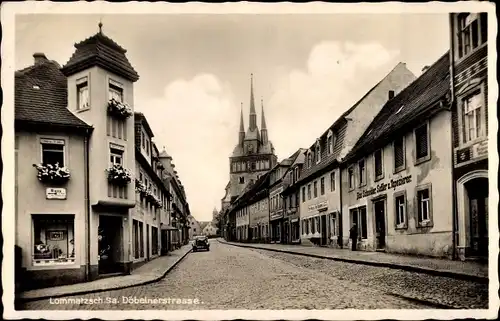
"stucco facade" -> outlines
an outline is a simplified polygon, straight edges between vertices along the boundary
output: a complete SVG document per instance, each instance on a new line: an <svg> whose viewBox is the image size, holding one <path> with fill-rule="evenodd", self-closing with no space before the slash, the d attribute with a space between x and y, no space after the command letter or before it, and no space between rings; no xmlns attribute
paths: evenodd
<svg viewBox="0 0 500 321"><path fill-rule="evenodd" d="M395 170L394 155L392 142L381 148L383 174L375 178L375 169L374 152L347 164L342 172L343 233L344 237L343 241L346 246L350 244L349 231L353 223L357 223L359 231L358 249L371 251L380 250L399 253L424 255L440 257L451 257L453 245L452 238L452 210L450 205L453 201L451 163L451 112L444 110L430 119L421 121L424 126L428 126L430 153L425 159L416 160L414 127L404 134L404 153L405 161L404 168ZM419 205L428 204L428 216L419 220ZM423 191L429 192L426 201L419 197ZM364 175L361 185L359 175ZM398 222L397 215L402 215ZM354 185L349 186L350 179ZM350 172L354 175L349 178Z"/></svg>

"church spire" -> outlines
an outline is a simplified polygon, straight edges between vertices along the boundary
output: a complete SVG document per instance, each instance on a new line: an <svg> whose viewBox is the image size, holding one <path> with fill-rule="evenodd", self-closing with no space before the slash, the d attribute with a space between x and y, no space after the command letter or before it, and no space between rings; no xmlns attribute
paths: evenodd
<svg viewBox="0 0 500 321"><path fill-rule="evenodd" d="M261 135L262 143L265 144L268 142L267 125L266 126L265 116L264 112L263 99L261 99Z"/></svg>
<svg viewBox="0 0 500 321"><path fill-rule="evenodd" d="M242 145L245 137L244 123L243 116L243 103L241 103L240 116L240 121L239 138L239 144Z"/></svg>
<svg viewBox="0 0 500 321"><path fill-rule="evenodd" d="M251 131L255 130L257 126L256 119L257 115L256 114L254 98L253 85L253 74L251 74L251 85L250 92L250 118L249 127L250 131Z"/></svg>

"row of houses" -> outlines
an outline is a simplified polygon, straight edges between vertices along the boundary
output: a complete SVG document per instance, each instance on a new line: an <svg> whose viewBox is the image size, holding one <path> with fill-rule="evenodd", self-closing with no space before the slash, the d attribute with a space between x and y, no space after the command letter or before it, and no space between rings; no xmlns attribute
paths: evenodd
<svg viewBox="0 0 500 321"><path fill-rule="evenodd" d="M300 148L288 158L279 162L225 206L222 212L224 237L229 240L251 242L292 243L343 248L353 246L350 231L354 226L357 231L356 247L361 250L390 252L462 259L488 257L488 182L487 17L485 13L450 14L450 49L431 66L424 69L422 75L417 78L401 63L336 120L308 148Z"/></svg>
<svg viewBox="0 0 500 321"><path fill-rule="evenodd" d="M61 66L41 53L34 54L34 65L15 72L15 208L16 280L21 280L25 289L82 282L120 273L128 273L139 265L166 253L187 242L189 227L186 220L190 213L185 191L172 161L165 148L160 152L153 140L154 134L144 114L134 111L134 83L140 78L125 56L126 51L101 31L74 46L76 50L65 65Z"/></svg>

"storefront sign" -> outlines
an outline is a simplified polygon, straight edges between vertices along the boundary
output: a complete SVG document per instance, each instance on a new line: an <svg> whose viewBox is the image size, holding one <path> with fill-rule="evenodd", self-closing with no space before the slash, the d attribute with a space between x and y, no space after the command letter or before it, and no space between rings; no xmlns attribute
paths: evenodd
<svg viewBox="0 0 500 321"><path fill-rule="evenodd" d="M319 203L311 205L308 208L309 212L318 211L324 210L328 208L328 204L327 201L324 201Z"/></svg>
<svg viewBox="0 0 500 321"><path fill-rule="evenodd" d="M357 200L366 197L378 194L378 193L383 192L390 188L396 189L395 188L397 187L411 182L411 179L412 175L410 175L405 177L397 179L391 179L389 183L381 183L379 184L375 187L357 192Z"/></svg>
<svg viewBox="0 0 500 321"><path fill-rule="evenodd" d="M46 191L46 198L49 199L66 199L66 188L47 188Z"/></svg>
<svg viewBox="0 0 500 321"><path fill-rule="evenodd" d="M470 161L488 155L488 140L484 140L482 141L477 143L471 146L460 149L456 151L457 164L458 164Z"/></svg>
<svg viewBox="0 0 500 321"><path fill-rule="evenodd" d="M58 139L40 139L40 142L43 144L49 144L64 145L64 140Z"/></svg>
<svg viewBox="0 0 500 321"><path fill-rule="evenodd" d="M483 156L488 155L488 141L486 140L484 141L483 141L473 145L472 148L472 157L474 158L478 158Z"/></svg>

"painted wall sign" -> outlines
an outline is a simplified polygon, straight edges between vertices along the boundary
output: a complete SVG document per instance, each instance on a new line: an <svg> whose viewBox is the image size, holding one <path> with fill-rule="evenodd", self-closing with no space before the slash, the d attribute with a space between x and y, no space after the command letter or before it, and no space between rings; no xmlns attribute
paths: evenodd
<svg viewBox="0 0 500 321"><path fill-rule="evenodd" d="M43 144L51 144L64 145L64 140L58 139L40 139L40 142Z"/></svg>
<svg viewBox="0 0 500 321"><path fill-rule="evenodd" d="M472 146L472 157L474 158L478 158L483 156L488 155L488 141L486 140L484 140Z"/></svg>
<svg viewBox="0 0 500 321"><path fill-rule="evenodd" d="M66 199L67 194L66 192L66 188L47 188L46 191L46 198L49 199Z"/></svg>
<svg viewBox="0 0 500 321"><path fill-rule="evenodd" d="M397 187L411 182L412 175L408 175L408 176L402 178L396 179L391 179L389 183L381 183L374 187L357 192L357 200L361 199L362 198L374 195L385 191L390 188L396 189L395 188Z"/></svg>
<svg viewBox="0 0 500 321"><path fill-rule="evenodd" d="M488 140L484 140L482 141L477 143L471 146L460 149L456 151L456 160L457 164L463 163L466 162L488 155Z"/></svg>
<svg viewBox="0 0 500 321"><path fill-rule="evenodd" d="M318 211L323 210L328 208L328 202L326 201L322 201L324 202L317 203L309 206L308 208L309 212L316 211L316 210Z"/></svg>

